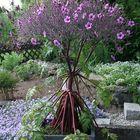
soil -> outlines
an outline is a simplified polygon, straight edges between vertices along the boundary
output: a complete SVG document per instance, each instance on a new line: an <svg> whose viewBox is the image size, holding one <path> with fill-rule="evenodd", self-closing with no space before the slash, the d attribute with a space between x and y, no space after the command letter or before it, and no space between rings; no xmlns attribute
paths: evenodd
<svg viewBox="0 0 140 140"><path fill-rule="evenodd" d="M15 89L14 88L13 96L12 100L21 99L25 99L27 91L28 91L28 89L33 87L34 86L43 84L43 83L45 79L42 79L38 77L31 77L33 78L27 81L22 81L18 82L18 83ZM42 90L41 91L41 92L33 96L33 98L41 98L41 97L49 95L55 93L60 88L62 83L62 79L56 79L56 83ZM0 100L5 100L5 98L1 93L0 96Z"/></svg>

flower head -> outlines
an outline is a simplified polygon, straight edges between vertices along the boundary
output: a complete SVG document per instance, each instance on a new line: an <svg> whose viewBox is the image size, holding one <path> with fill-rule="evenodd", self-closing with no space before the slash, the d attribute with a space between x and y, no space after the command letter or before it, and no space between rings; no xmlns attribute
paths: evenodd
<svg viewBox="0 0 140 140"><path fill-rule="evenodd" d="M53 39L53 43L56 47L60 47L60 45L61 45L59 41L55 39L54 41Z"/></svg>
<svg viewBox="0 0 140 140"><path fill-rule="evenodd" d="M116 61L116 57L113 55L111 55L111 59L114 61Z"/></svg>
<svg viewBox="0 0 140 140"><path fill-rule="evenodd" d="M131 32L132 31L128 30L126 31L129 36L131 33Z"/></svg>
<svg viewBox="0 0 140 140"><path fill-rule="evenodd" d="M62 14L66 15L69 14L69 9L67 7L63 6L61 8Z"/></svg>
<svg viewBox="0 0 140 140"><path fill-rule="evenodd" d="M66 16L64 19L65 24L66 23L70 23L71 19L70 16Z"/></svg>
<svg viewBox="0 0 140 140"><path fill-rule="evenodd" d="M109 4L108 3L104 5L104 8L107 9L109 8Z"/></svg>
<svg viewBox="0 0 140 140"><path fill-rule="evenodd" d="M90 13L89 16L89 20L92 21L95 19L95 15L92 13Z"/></svg>
<svg viewBox="0 0 140 140"><path fill-rule="evenodd" d="M96 15L98 16L97 17L100 19L105 16L101 13L100 13Z"/></svg>
<svg viewBox="0 0 140 140"><path fill-rule="evenodd" d="M87 14L88 13L83 13L82 15L82 19L85 19Z"/></svg>
<svg viewBox="0 0 140 140"><path fill-rule="evenodd" d="M109 7L108 10L108 11L111 15L115 10L115 8L113 7Z"/></svg>
<svg viewBox="0 0 140 140"><path fill-rule="evenodd" d="M124 23L124 19L121 15L118 19L117 17L117 23L122 24Z"/></svg>
<svg viewBox="0 0 140 140"><path fill-rule="evenodd" d="M88 22L85 24L85 28L88 30L90 30L92 27L92 23Z"/></svg>
<svg viewBox="0 0 140 140"><path fill-rule="evenodd" d="M123 50L123 48L119 46L115 48L117 49L116 50L121 53Z"/></svg>
<svg viewBox="0 0 140 140"><path fill-rule="evenodd" d="M125 36L126 35L122 32L118 32L120 33L117 33L117 39L122 40Z"/></svg>
<svg viewBox="0 0 140 140"><path fill-rule="evenodd" d="M131 20L129 21L128 22L128 26L132 27L135 26L135 22Z"/></svg>
<svg viewBox="0 0 140 140"><path fill-rule="evenodd" d="M43 35L45 38L47 34L46 31L43 31Z"/></svg>
<svg viewBox="0 0 140 140"><path fill-rule="evenodd" d="M37 45L37 42L36 38L31 38L31 41L32 45Z"/></svg>

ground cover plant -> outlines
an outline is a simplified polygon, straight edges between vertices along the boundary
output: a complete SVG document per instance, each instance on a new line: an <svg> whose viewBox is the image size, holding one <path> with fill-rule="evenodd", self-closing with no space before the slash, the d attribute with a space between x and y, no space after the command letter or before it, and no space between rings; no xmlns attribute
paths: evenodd
<svg viewBox="0 0 140 140"><path fill-rule="evenodd" d="M129 35L130 28L135 25L134 21L126 19L122 9L116 5L111 5L102 1L82 1L80 4L78 1L72 0L70 1L48 0L47 3L43 3L39 5L35 4L17 20L18 32L20 42L25 42L31 40L32 45L38 45L40 36L42 36L50 41L56 48L62 52L64 61L67 65L67 70L65 83L68 85L64 91L60 90L51 96L50 100L53 107L57 106L54 117L50 123L51 127L55 129L57 128L62 134L66 132L71 133L76 132L77 128L83 131L80 121L81 114L86 110L90 115L91 113L86 104L80 95L79 87L78 83L78 79L81 79L87 88L84 80L91 82L87 77L81 74L82 71L88 75L89 71L87 69L86 64L94 51L98 43L102 42L107 45L111 43L116 47L119 47L119 43L126 39ZM48 125L46 119L50 112L47 112L39 122L39 123L42 128ZM88 50L86 54L83 52L85 48ZM77 86L75 91L73 85ZM94 115L90 118L94 120ZM91 121L93 126L94 126L93 121Z"/></svg>
<svg viewBox="0 0 140 140"><path fill-rule="evenodd" d="M109 106L112 99L112 97L114 90L117 87L115 86L120 86L127 87L128 89L129 94L131 94L134 102L139 103L140 103L140 97L139 93L138 88L140 84L140 65L139 63L129 62L117 62L113 64L98 64L94 69L96 73L104 77L103 78L103 79L99 84L97 88L97 94L103 101L105 105L105 106ZM99 88L100 87L102 88Z"/></svg>

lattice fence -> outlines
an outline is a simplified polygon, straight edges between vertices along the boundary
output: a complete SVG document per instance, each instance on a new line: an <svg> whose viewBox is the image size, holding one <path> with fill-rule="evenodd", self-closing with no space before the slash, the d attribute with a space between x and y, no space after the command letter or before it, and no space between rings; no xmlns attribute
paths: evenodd
<svg viewBox="0 0 140 140"><path fill-rule="evenodd" d="M18 53L22 53L24 57L24 62L29 60L31 59L35 60L33 59L42 59L42 53L41 53L43 48L42 47L41 45L32 46L31 44L28 44L20 46L20 48L14 47L15 46L11 47L0 47L0 60L3 60L4 58L4 54L9 53L9 54L13 51L17 52Z"/></svg>

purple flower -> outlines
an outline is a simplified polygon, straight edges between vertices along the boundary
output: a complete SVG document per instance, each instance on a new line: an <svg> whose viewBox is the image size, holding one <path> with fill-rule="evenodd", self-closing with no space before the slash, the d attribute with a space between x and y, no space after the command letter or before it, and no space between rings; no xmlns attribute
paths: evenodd
<svg viewBox="0 0 140 140"><path fill-rule="evenodd" d="M90 13L89 16L89 20L92 21L95 19L95 15L92 13Z"/></svg>
<svg viewBox="0 0 140 140"><path fill-rule="evenodd" d="M87 13L83 13L82 18L83 20L84 18L85 20Z"/></svg>
<svg viewBox="0 0 140 140"><path fill-rule="evenodd" d="M81 13L82 9L82 7L80 6L76 8L78 9L74 12Z"/></svg>
<svg viewBox="0 0 140 140"><path fill-rule="evenodd" d="M114 61L116 61L116 59L114 55L111 55L111 59Z"/></svg>
<svg viewBox="0 0 140 140"><path fill-rule="evenodd" d="M104 5L104 8L107 9L109 8L109 4L108 3Z"/></svg>
<svg viewBox="0 0 140 140"><path fill-rule="evenodd" d="M77 21L78 20L78 16L80 16L76 13L74 13L73 17L75 18L73 19Z"/></svg>
<svg viewBox="0 0 140 140"><path fill-rule="evenodd" d="M131 20L129 21L128 22L128 26L132 27L135 26L135 22Z"/></svg>
<svg viewBox="0 0 140 140"><path fill-rule="evenodd" d="M98 16L97 17L100 19L105 16L101 13L100 13L96 15Z"/></svg>
<svg viewBox="0 0 140 140"><path fill-rule="evenodd" d="M37 15L40 15L42 12L42 10L38 9L37 10Z"/></svg>
<svg viewBox="0 0 140 140"><path fill-rule="evenodd" d="M131 33L131 32L132 31L128 30L126 31L129 36Z"/></svg>
<svg viewBox="0 0 140 140"><path fill-rule="evenodd" d="M31 41L32 45L37 45L37 42L36 38L31 38Z"/></svg>
<svg viewBox="0 0 140 140"><path fill-rule="evenodd" d="M115 8L113 7L109 7L108 10L108 11L111 15L115 10Z"/></svg>
<svg viewBox="0 0 140 140"><path fill-rule="evenodd" d="M65 24L66 23L70 23L71 19L70 21L70 16L66 16L64 19Z"/></svg>
<svg viewBox="0 0 140 140"><path fill-rule="evenodd" d="M62 14L66 15L69 14L69 9L64 6L61 7Z"/></svg>
<svg viewBox="0 0 140 140"><path fill-rule="evenodd" d="M118 34L117 32L117 39L122 40L124 38L125 34L123 32L119 32Z"/></svg>
<svg viewBox="0 0 140 140"><path fill-rule="evenodd" d="M46 31L43 31L43 35L45 38L47 34Z"/></svg>
<svg viewBox="0 0 140 140"><path fill-rule="evenodd" d="M88 30L92 28L92 23L88 22L85 24L85 28Z"/></svg>
<svg viewBox="0 0 140 140"><path fill-rule="evenodd" d="M30 16L28 19L28 23L31 23L32 22L32 18Z"/></svg>
<svg viewBox="0 0 140 140"><path fill-rule="evenodd" d="M117 48L116 46L116 50L119 52L122 52L123 50L123 48L119 46Z"/></svg>
<svg viewBox="0 0 140 140"><path fill-rule="evenodd" d="M117 23L122 24L124 23L124 19L121 15L117 20Z"/></svg>
<svg viewBox="0 0 140 140"><path fill-rule="evenodd" d="M54 45L58 47L60 47L60 45L61 45L59 41L55 39L53 42Z"/></svg>

